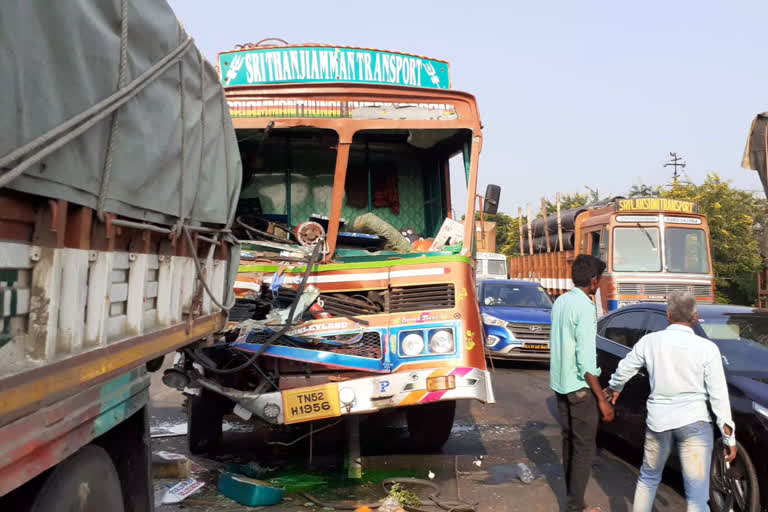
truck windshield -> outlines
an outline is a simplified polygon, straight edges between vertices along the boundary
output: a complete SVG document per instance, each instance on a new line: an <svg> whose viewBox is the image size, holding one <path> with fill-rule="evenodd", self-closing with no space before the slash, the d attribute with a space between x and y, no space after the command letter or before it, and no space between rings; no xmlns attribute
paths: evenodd
<svg viewBox="0 0 768 512"><path fill-rule="evenodd" d="M666 263L668 272L685 273L699 273L706 274L710 271L707 249L706 235L703 229L670 227L665 230L665 241Z"/></svg>
<svg viewBox="0 0 768 512"><path fill-rule="evenodd" d="M506 261L502 260L487 260L487 273L494 275L502 275L507 276L506 265Z"/></svg>
<svg viewBox="0 0 768 512"><path fill-rule="evenodd" d="M488 306L529 307L546 308L551 308L552 304L551 300L544 290L538 286L505 284L494 284L483 286L483 304Z"/></svg>
<svg viewBox="0 0 768 512"><path fill-rule="evenodd" d="M659 237L659 229L655 227L623 227L614 229L613 252L613 271L640 271L650 272L661 271L661 265Z"/></svg>

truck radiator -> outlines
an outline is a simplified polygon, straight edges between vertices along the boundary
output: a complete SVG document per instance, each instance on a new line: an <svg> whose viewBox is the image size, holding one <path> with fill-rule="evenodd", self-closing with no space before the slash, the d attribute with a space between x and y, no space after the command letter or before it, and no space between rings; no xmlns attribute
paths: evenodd
<svg viewBox="0 0 768 512"><path fill-rule="evenodd" d="M455 307L455 289L453 284L438 284L436 285L429 285L393 288L392 287L389 298L389 312L396 313L440 309L449 309Z"/></svg>
<svg viewBox="0 0 768 512"><path fill-rule="evenodd" d="M410 286L393 288L389 290L345 293L329 293L321 294L319 298L322 302L324 311L337 316L351 316L368 315L384 313L398 313L451 308L455 307L455 289L453 284L437 284L433 285ZM279 300L289 302L295 297L295 290L284 288L279 291Z"/></svg>
<svg viewBox="0 0 768 512"><path fill-rule="evenodd" d="M271 346L278 346L330 352L346 355L375 359L382 359L382 347L380 333L373 331L364 332L314 338L300 338L284 336L273 342ZM273 335L272 331L267 330L249 332L247 343L262 344Z"/></svg>
<svg viewBox="0 0 768 512"><path fill-rule="evenodd" d="M672 292L678 291L692 293L694 296L702 298L711 298L713 294L711 285L705 284L699 284L691 285L683 283L679 284L675 283L654 283L650 284L644 283L618 283L618 295L629 295L633 296L640 295L656 295L665 297Z"/></svg>

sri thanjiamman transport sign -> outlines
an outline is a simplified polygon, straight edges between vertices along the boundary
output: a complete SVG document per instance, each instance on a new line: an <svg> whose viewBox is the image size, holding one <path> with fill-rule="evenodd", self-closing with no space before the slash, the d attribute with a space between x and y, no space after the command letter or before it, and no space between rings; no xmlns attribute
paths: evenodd
<svg viewBox="0 0 768 512"><path fill-rule="evenodd" d="M281 83L360 83L446 89L450 87L449 66L447 62L406 54L376 50L339 47L306 46L290 47L256 48L219 53L220 78L225 86L263 85Z"/></svg>

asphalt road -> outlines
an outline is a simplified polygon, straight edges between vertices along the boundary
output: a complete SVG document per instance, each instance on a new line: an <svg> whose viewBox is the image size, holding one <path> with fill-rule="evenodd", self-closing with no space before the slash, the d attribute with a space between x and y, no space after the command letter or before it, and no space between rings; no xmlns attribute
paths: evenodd
<svg viewBox="0 0 768 512"><path fill-rule="evenodd" d="M361 428L363 465L366 477L360 485L343 485L329 492L328 499L373 499L383 495L377 477L399 475L425 478L432 472L445 497L455 498L458 486L463 500L478 504L477 511L556 511L562 507L565 493L560 454L561 439L554 398L548 386L548 372L545 364L497 362L493 380L497 403L492 405L469 402L460 402L451 438L440 453L427 453L410 444L402 417L397 414L374 416L367 419ZM246 463L252 461L275 468L275 474L300 471L328 476L344 474L345 434L343 423L314 437L311 466L309 447L305 439L289 447L270 445L265 441L289 441L306 432L306 425L278 431L242 423L232 417L225 424L224 445L215 452L194 460L206 471L197 475L208 483L197 499L210 504L185 504L190 509L225 511L244 510L215 491L216 472L229 463ZM641 455L612 439L602 439L587 493L588 503L618 512L629 512ZM164 387L158 380L153 385L153 435L169 435L153 439L153 449L186 453L185 437L179 435L186 427L179 394ZM685 505L680 493L679 477L671 473L668 483L660 488L656 503L657 511L683 510ZM537 476L533 483L526 485L517 479L515 466L519 461L528 464ZM298 496L269 510L305 510L303 497ZM178 505L166 505L157 510L177 510ZM171 481L156 481L157 487Z"/></svg>

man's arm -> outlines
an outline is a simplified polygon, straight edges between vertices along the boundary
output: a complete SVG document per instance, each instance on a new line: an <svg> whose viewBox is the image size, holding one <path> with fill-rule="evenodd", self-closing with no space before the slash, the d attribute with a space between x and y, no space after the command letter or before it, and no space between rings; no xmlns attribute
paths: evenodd
<svg viewBox="0 0 768 512"><path fill-rule="evenodd" d="M713 346L712 355L704 368L704 380L710 403L712 410L715 415L718 427L721 431L723 443L729 448L726 451L726 460L731 461L736 455L735 427L732 418L729 396L720 351L716 346Z"/></svg>
<svg viewBox="0 0 768 512"><path fill-rule="evenodd" d="M611 377L609 383L609 387L613 392L613 397L611 401L615 404L619 395L623 390L624 385L645 365L644 349L645 347L645 336L637 342L633 348L620 362L615 372Z"/></svg>
<svg viewBox="0 0 768 512"><path fill-rule="evenodd" d="M596 352L596 322L594 310L588 310L577 313L577 318L574 318L575 350L577 370L582 375L597 399L604 422L611 422L614 418L614 411L602 392L598 379L601 370L597 367Z"/></svg>

